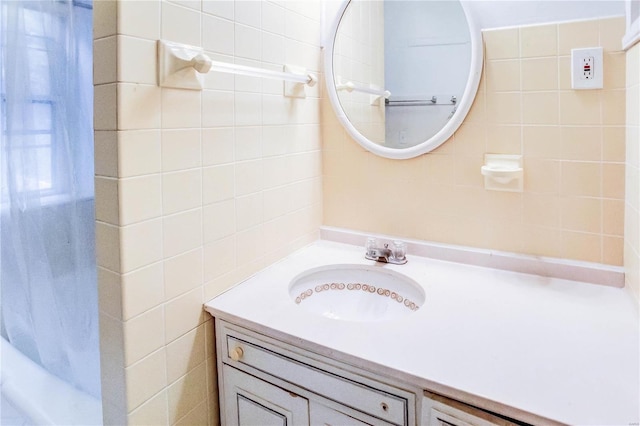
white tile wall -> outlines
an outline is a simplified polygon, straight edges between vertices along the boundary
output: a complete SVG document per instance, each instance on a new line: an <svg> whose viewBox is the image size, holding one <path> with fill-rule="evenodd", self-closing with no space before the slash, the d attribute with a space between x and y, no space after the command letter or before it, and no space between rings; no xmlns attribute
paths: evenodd
<svg viewBox="0 0 640 426"><path fill-rule="evenodd" d="M106 424L154 424L215 424L217 417L212 320L202 312L202 302L316 237L321 218L321 192L319 87L307 91L307 99L284 99L282 82L210 72L205 78L205 90L197 91L159 88L156 84L156 41L162 39L201 46L212 59L281 71L286 62L320 73L319 49L320 1L293 2L194 0L117 0L95 4L94 42L96 55L95 84L96 209L103 354L103 380Z"/></svg>

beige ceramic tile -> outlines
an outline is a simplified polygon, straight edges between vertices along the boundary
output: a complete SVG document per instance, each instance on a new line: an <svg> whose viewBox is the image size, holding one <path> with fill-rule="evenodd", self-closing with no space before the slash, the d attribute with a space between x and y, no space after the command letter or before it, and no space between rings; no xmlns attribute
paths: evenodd
<svg viewBox="0 0 640 426"><path fill-rule="evenodd" d="M113 131L94 131L94 168L96 176L114 177L118 177L118 155L117 132Z"/></svg>
<svg viewBox="0 0 640 426"><path fill-rule="evenodd" d="M235 172L236 196L247 195L261 190L263 187L262 176L263 178L262 164L262 160L253 160L239 163L236 163Z"/></svg>
<svg viewBox="0 0 640 426"><path fill-rule="evenodd" d="M559 49L558 51L559 55L570 55L572 49L580 48L597 47L599 46L599 25L598 20L588 20L584 21L579 21L560 24L558 27Z"/></svg>
<svg viewBox="0 0 640 426"><path fill-rule="evenodd" d="M94 180L95 196L95 214L96 220L114 225L119 225L120 220L119 213L119 207L118 200L119 196L118 191L118 179L100 177L96 177Z"/></svg>
<svg viewBox="0 0 640 426"><path fill-rule="evenodd" d="M579 91L560 91L560 123L564 125L601 125L601 96L600 91L588 90L583 90Z"/></svg>
<svg viewBox="0 0 640 426"><path fill-rule="evenodd" d="M164 322L162 307L158 307L124 322L125 366L130 366L158 349L164 345L164 329L162 325Z"/></svg>
<svg viewBox="0 0 640 426"><path fill-rule="evenodd" d="M535 158L544 159L557 159L561 158L562 147L561 140L561 127L557 126L523 126L522 130L523 134L523 146L524 154L527 160Z"/></svg>
<svg viewBox="0 0 640 426"><path fill-rule="evenodd" d="M611 200L605 199L603 202L603 233L607 235L620 236L620 237L624 235L624 200Z"/></svg>
<svg viewBox="0 0 640 426"><path fill-rule="evenodd" d="M259 260L264 255L265 245L263 228L261 225L236 233L236 261L238 267L245 266L250 263Z"/></svg>
<svg viewBox="0 0 640 426"><path fill-rule="evenodd" d="M602 244L600 235L594 234L566 231L562 233L562 241L563 257L578 260L593 262L601 262L602 256L601 257Z"/></svg>
<svg viewBox="0 0 640 426"><path fill-rule="evenodd" d="M525 224L529 224L537 226L552 228L558 228L560 225L560 198L556 195L548 195L524 194L523 201L523 220Z"/></svg>
<svg viewBox="0 0 640 426"><path fill-rule="evenodd" d="M254 0L247 0L249 1L238 2L234 2L234 7L235 11L234 20L239 23L257 28L260 28L261 24L261 7L263 2Z"/></svg>
<svg viewBox="0 0 640 426"><path fill-rule="evenodd" d="M625 127L621 126L617 127L603 127L603 160L613 162L625 162Z"/></svg>
<svg viewBox="0 0 640 426"><path fill-rule="evenodd" d="M234 128L217 128L215 129L202 129L202 160L203 166L208 166L229 163L234 160Z"/></svg>
<svg viewBox="0 0 640 426"><path fill-rule="evenodd" d="M201 142L200 137L201 131L198 129L182 129L178 130L166 130L162 131L162 168L163 172L182 170L198 167L201 165Z"/></svg>
<svg viewBox="0 0 640 426"><path fill-rule="evenodd" d="M625 114L626 116L625 107L625 90L605 90L602 94L602 116L603 124L608 125L625 125Z"/></svg>
<svg viewBox="0 0 640 426"><path fill-rule="evenodd" d="M127 424L136 425L161 425L168 424L168 398L166 390L157 394L130 413L127 419L128 420Z"/></svg>
<svg viewBox="0 0 640 426"><path fill-rule="evenodd" d="M609 265L620 266L624 266L624 239L620 237L603 236L603 258L602 262Z"/></svg>
<svg viewBox="0 0 640 426"><path fill-rule="evenodd" d="M561 166L562 172L561 190L563 195L570 196L586 196L597 197L601 196L602 166L599 162L583 162L563 161Z"/></svg>
<svg viewBox="0 0 640 426"><path fill-rule="evenodd" d="M523 252L529 254L562 258L562 235L558 229L533 226L531 227L526 227L523 232Z"/></svg>
<svg viewBox="0 0 640 426"><path fill-rule="evenodd" d="M156 130L144 130L142 131L121 131L117 133L118 137L119 169L119 176L123 178L161 172L161 166L160 132Z"/></svg>
<svg viewBox="0 0 640 426"><path fill-rule="evenodd" d="M158 173L153 175L149 175L124 179L119 179L120 209L120 224L123 226L162 216L162 204L161 179Z"/></svg>
<svg viewBox="0 0 640 426"><path fill-rule="evenodd" d="M479 155L474 157L468 156L457 156L454 161L455 173L455 184L459 185L481 187L484 185L484 180L480 172L480 170L484 162L483 156Z"/></svg>
<svg viewBox="0 0 640 426"><path fill-rule="evenodd" d="M262 127L237 127L235 130L235 157L236 161L248 160L262 157Z"/></svg>
<svg viewBox="0 0 640 426"><path fill-rule="evenodd" d="M206 400L199 404L184 416L175 422L175 426L185 426L196 425L211 424L215 424L219 423L219 419L217 423L213 420L209 423L208 401Z"/></svg>
<svg viewBox="0 0 640 426"><path fill-rule="evenodd" d="M141 1L121 1L116 3L118 7L117 14L118 30L118 34L132 36L154 40L160 39L160 14L161 2Z"/></svg>
<svg viewBox="0 0 640 426"><path fill-rule="evenodd" d="M513 29L508 29L483 31L483 38L485 46L485 55L488 60L495 59L514 59L519 57L519 32L517 28Z"/></svg>
<svg viewBox="0 0 640 426"><path fill-rule="evenodd" d="M94 85L94 130L117 130L117 93L116 84Z"/></svg>
<svg viewBox="0 0 640 426"><path fill-rule="evenodd" d="M558 88L561 90L572 90L571 77L571 61L570 56L562 56L558 58Z"/></svg>
<svg viewBox="0 0 640 426"><path fill-rule="evenodd" d="M117 31L116 23L117 21L117 3L113 1L100 1L93 5L93 38L97 39L109 36L115 35Z"/></svg>
<svg viewBox="0 0 640 426"><path fill-rule="evenodd" d="M200 32L200 13L191 9L165 2L164 1L161 5L161 35L163 39L179 43L190 45L199 46L201 42Z"/></svg>
<svg viewBox="0 0 640 426"><path fill-rule="evenodd" d="M171 214L193 209L202 205L202 178L200 169L193 169L185 171L166 173L162 175L162 210L165 215Z"/></svg>
<svg viewBox="0 0 640 426"><path fill-rule="evenodd" d="M228 127L234 125L234 93L230 92L210 90L204 90L202 93L202 127L208 128L211 127Z"/></svg>
<svg viewBox="0 0 640 426"><path fill-rule="evenodd" d="M204 275L205 281L209 282L222 275L232 271L236 265L236 253L235 236L231 236L226 238L218 240L204 246Z"/></svg>
<svg viewBox="0 0 640 426"><path fill-rule="evenodd" d="M625 17L615 17L613 18L605 18L599 20L600 40L600 46L602 46L605 52L618 52L622 50L622 39L625 33Z"/></svg>
<svg viewBox="0 0 640 426"><path fill-rule="evenodd" d="M521 107L522 99L520 93L487 93L487 120L489 123L506 124L517 124L521 123Z"/></svg>
<svg viewBox="0 0 640 426"><path fill-rule="evenodd" d="M603 197L623 200L625 196L625 166L622 164L602 164L602 173Z"/></svg>
<svg viewBox="0 0 640 426"><path fill-rule="evenodd" d="M236 92L235 94L234 105L235 111L242 111L242 113L235 116L235 126L258 126L263 124L262 113L262 103L263 98L260 94L248 93L242 93Z"/></svg>
<svg viewBox="0 0 640 426"><path fill-rule="evenodd" d="M554 125L558 124L559 118L559 109L557 92L536 92L534 93L524 93L522 96L522 108L523 124Z"/></svg>
<svg viewBox="0 0 640 426"><path fill-rule="evenodd" d="M201 91L164 88L162 90L162 126L164 129L183 128L199 128L201 125Z"/></svg>
<svg viewBox="0 0 640 426"><path fill-rule="evenodd" d="M203 22L202 43L205 50L223 54L232 55L234 52L234 28L233 23L225 19L213 16L203 15L202 18ZM209 0L208 4L216 3Z"/></svg>
<svg viewBox="0 0 640 426"><path fill-rule="evenodd" d="M261 47L260 30L247 26L235 23L234 28L234 54L238 57L247 59L260 60L261 58Z"/></svg>
<svg viewBox="0 0 640 426"><path fill-rule="evenodd" d="M175 257L165 260L164 265L164 294L165 300L170 300L195 288L203 284L203 252L201 248L184 253Z"/></svg>
<svg viewBox="0 0 640 426"><path fill-rule="evenodd" d="M601 128L593 126L582 126L578 127L566 126L561 128L562 142L562 159L566 160L593 161L601 161L602 144Z"/></svg>
<svg viewBox="0 0 640 426"><path fill-rule="evenodd" d="M521 61L522 73L522 91L545 91L556 90L558 87L558 57L546 57L544 58L538 58L524 59Z"/></svg>
<svg viewBox="0 0 640 426"><path fill-rule="evenodd" d="M123 309L122 305L121 278L120 274L108 270L98 266L97 271L99 306L100 312L104 313L116 319L122 319L122 313Z"/></svg>
<svg viewBox="0 0 640 426"><path fill-rule="evenodd" d="M115 83L117 78L116 71L117 66L116 45L116 36L104 37L93 42L94 61L93 72L93 79L94 85L98 85L108 83Z"/></svg>
<svg viewBox="0 0 640 426"><path fill-rule="evenodd" d="M567 197L562 199L561 204L562 228L566 230L585 232L589 232L595 234L601 233L602 205L601 200L596 198L587 198Z"/></svg>
<svg viewBox="0 0 640 426"><path fill-rule="evenodd" d="M203 309L202 308L203 299L202 288L199 287L164 304L165 310L165 343L168 344L181 336L194 329L204 321Z"/></svg>
<svg viewBox="0 0 640 426"><path fill-rule="evenodd" d="M289 168L287 167L289 160L284 156L280 156L274 157L267 158L262 161L263 167L263 184L265 189L274 188L287 184L291 180L290 176L291 174Z"/></svg>
<svg viewBox="0 0 640 426"><path fill-rule="evenodd" d="M557 56L557 25L553 24L549 25L520 27L521 56L522 58Z"/></svg>
<svg viewBox="0 0 640 426"><path fill-rule="evenodd" d="M263 198L262 193L255 193L250 195L236 198L236 230L241 231L252 227L259 224L263 221Z"/></svg>
<svg viewBox="0 0 640 426"><path fill-rule="evenodd" d="M155 40L147 40L135 37L122 36L118 36L118 51L117 74L118 81L125 82L151 84L157 84L156 58L157 54L157 49Z"/></svg>
<svg viewBox="0 0 640 426"><path fill-rule="evenodd" d="M169 403L169 418L170 424L172 424L188 413L194 408L206 400L207 391L206 384L206 364L203 362L186 375L168 387Z"/></svg>
<svg viewBox="0 0 640 426"><path fill-rule="evenodd" d="M232 20L234 19L234 0L202 0L202 11L206 13Z"/></svg>
<svg viewBox="0 0 640 426"><path fill-rule="evenodd" d="M169 384L174 382L205 361L205 328L204 324L194 329L167 345L166 349L167 357L167 376Z"/></svg>
<svg viewBox="0 0 640 426"><path fill-rule="evenodd" d="M515 252L521 252L523 243L523 228L522 224L515 222L490 222L488 225L489 229L488 240L488 246L497 250Z"/></svg>
<svg viewBox="0 0 640 426"><path fill-rule="evenodd" d="M262 9L262 29L266 31L278 34L284 34L285 26L285 10L282 6L268 2L263 2Z"/></svg>
<svg viewBox="0 0 640 426"><path fill-rule="evenodd" d="M169 216L163 217L162 230L163 252L164 258L172 257L179 254L196 248L202 245L202 209L195 209Z"/></svg>
<svg viewBox="0 0 640 426"><path fill-rule="evenodd" d="M235 172L236 166L232 165L223 165L204 168L202 172L203 204L207 204L227 200L233 198L235 194Z"/></svg>
<svg viewBox="0 0 640 426"><path fill-rule="evenodd" d="M539 193L559 193L560 189L560 162L555 160L537 159L531 158L524 161L524 190L528 192Z"/></svg>
<svg viewBox="0 0 640 426"><path fill-rule="evenodd" d="M626 82L626 68L625 53L621 52L617 53L610 53L604 54L604 69L605 71L603 77L604 89L620 89L625 88Z"/></svg>
<svg viewBox="0 0 640 426"><path fill-rule="evenodd" d="M123 319L128 320L147 311L160 305L164 300L164 281L162 264L159 262L146 267L138 269L132 272L122 275L122 289Z"/></svg>
<svg viewBox="0 0 640 426"><path fill-rule="evenodd" d="M120 83L118 86L118 130L156 129L160 127L161 90L158 86L151 85Z"/></svg>
<svg viewBox="0 0 640 426"><path fill-rule="evenodd" d="M97 265L115 272L120 272L121 268L120 251L120 236L119 227L97 221L96 224L96 255Z"/></svg>
<svg viewBox="0 0 640 426"><path fill-rule="evenodd" d="M203 206L203 238L205 244L211 242L215 241L233 234L236 230L236 214L235 201L232 199Z"/></svg>
<svg viewBox="0 0 640 426"><path fill-rule="evenodd" d="M283 64L285 61L285 38L276 34L271 34L267 32L263 32L261 36L262 40L262 61L268 63L279 65ZM282 84L278 84L277 79L272 82L273 88L281 90ZM275 92L271 91L267 93L278 94ZM270 86L267 86L265 81L265 85L263 89Z"/></svg>
<svg viewBox="0 0 640 426"><path fill-rule="evenodd" d="M164 348L155 352L142 360L131 366L126 368L126 390L128 410L132 411L167 386L166 369L166 354Z"/></svg>
<svg viewBox="0 0 640 426"><path fill-rule="evenodd" d="M150 220L126 226L121 228L121 246L122 268L123 273L129 272L141 267L154 263L162 259L162 222L160 218Z"/></svg>

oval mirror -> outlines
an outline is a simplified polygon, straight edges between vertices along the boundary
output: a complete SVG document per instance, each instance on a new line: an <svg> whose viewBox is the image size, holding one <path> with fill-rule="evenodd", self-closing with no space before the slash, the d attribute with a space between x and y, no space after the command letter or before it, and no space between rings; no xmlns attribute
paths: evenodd
<svg viewBox="0 0 640 426"><path fill-rule="evenodd" d="M446 141L462 123L474 100L478 88L482 67L482 38L462 2L449 0L386 0L382 1L360 0L346 0L340 7L333 24L325 51L325 72L330 101L340 121L355 140L366 149L380 156L396 159L412 158L431 151Z"/></svg>

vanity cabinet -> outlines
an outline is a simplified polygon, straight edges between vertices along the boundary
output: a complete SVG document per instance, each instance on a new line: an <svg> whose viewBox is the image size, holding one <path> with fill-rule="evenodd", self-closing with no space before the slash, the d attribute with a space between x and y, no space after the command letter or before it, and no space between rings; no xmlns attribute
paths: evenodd
<svg viewBox="0 0 640 426"><path fill-rule="evenodd" d="M417 403L421 390L404 387L353 366L340 363L247 329L216 319L216 333L222 425L328 425L332 426L351 425L416 425Z"/></svg>

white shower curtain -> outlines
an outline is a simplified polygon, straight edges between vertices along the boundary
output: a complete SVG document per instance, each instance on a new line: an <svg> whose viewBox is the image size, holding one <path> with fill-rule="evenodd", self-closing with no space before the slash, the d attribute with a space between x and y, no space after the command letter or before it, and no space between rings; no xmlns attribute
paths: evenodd
<svg viewBox="0 0 640 426"><path fill-rule="evenodd" d="M24 1L0 0L1 27L1 82L2 108L0 164L1 197L0 272L2 319L2 332L15 347L54 374L95 396L100 396L99 352L97 290L94 252L93 155L92 16L91 3L87 1L55 0Z"/></svg>

